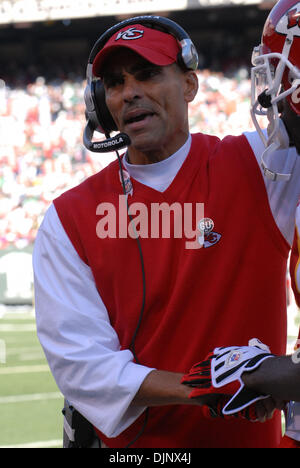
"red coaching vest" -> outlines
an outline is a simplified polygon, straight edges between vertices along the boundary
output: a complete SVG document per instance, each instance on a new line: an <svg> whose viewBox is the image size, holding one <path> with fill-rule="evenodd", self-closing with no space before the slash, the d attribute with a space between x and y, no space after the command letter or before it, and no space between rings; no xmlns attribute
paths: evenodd
<svg viewBox="0 0 300 468"><path fill-rule="evenodd" d="M147 211L149 227L151 223L150 214L154 203L171 205L176 202L183 206L194 206L198 203L204 203L204 217L194 220L194 226L200 226L205 235L199 236L201 248L187 249L187 238L175 236L175 227L171 232L171 238L141 238L146 278L146 299L144 315L135 342L135 350L141 364L164 370L186 373L194 363L205 357L210 350L221 345L246 345L249 339L256 337L270 346L273 353L286 354L286 265L289 249L272 216L262 175L252 151L245 137L228 137L221 141L217 138L198 134L193 136L190 153L170 186L162 194L132 179L133 193L128 198L129 204L138 203ZM140 316L143 287L140 258L136 240L125 234L118 215L119 196L123 194L116 160L103 170L55 200L55 207L65 230L82 260L91 267L100 296L107 308L111 322L117 333L123 350L129 347ZM265 424L242 421L207 420L202 418L200 409L194 406L176 405L150 408L149 419L145 431L132 447L275 447L281 436L280 414ZM137 435L143 424L143 415L117 438L109 439L99 432L100 436L109 447L124 447ZM100 226L111 206L115 207L115 234L121 230L123 238L113 237L114 229L110 229L110 237L100 238ZM110 219L114 220L114 214L111 210Z"/></svg>

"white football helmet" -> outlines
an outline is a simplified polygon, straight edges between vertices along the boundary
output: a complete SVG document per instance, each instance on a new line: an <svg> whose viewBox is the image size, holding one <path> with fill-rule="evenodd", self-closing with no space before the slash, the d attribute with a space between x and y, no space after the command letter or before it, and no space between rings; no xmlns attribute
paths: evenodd
<svg viewBox="0 0 300 468"><path fill-rule="evenodd" d="M300 0L279 0L270 13L265 23L260 46L254 48L252 57L251 82L251 116L254 124L266 148L262 157L262 165L265 175L272 180L286 180L290 179L290 174L280 174L268 169L265 161L268 155L278 149L289 148L289 138L284 124L280 117L280 111L277 106L283 99L287 99L292 109L296 114L300 115ZM267 136L263 132L257 116L267 116L268 120Z"/></svg>

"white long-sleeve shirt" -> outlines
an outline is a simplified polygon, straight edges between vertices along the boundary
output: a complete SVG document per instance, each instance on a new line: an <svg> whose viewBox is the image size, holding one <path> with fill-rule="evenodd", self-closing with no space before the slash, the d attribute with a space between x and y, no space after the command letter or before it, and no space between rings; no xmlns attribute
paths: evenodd
<svg viewBox="0 0 300 468"><path fill-rule="evenodd" d="M46 214L36 239L33 257L35 280L35 301L38 335L45 352L51 370L61 391L77 410L108 437L115 437L128 427L144 411L144 407L134 407L130 404L144 379L153 369L134 363L132 353L128 350L121 350L117 334L110 324L108 312L96 288L90 268L81 260L64 230L53 205L51 205ZM294 148L287 151L280 151L274 156L272 169L281 172L293 172L290 182L273 182L265 180L271 210L277 225L287 242L291 245L294 233L295 208L300 194L299 180L300 174L300 160ZM181 149L167 159L152 165L132 166L125 161L124 165L130 176L160 191L164 191L170 184L179 170L189 152L191 141L190 136ZM259 163L263 147L261 141L255 132L246 134Z"/></svg>

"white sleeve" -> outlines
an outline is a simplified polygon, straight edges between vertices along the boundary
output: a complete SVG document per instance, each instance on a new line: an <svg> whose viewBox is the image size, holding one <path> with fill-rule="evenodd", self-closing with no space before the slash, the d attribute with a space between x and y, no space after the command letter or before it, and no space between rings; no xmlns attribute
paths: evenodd
<svg viewBox="0 0 300 468"><path fill-rule="evenodd" d="M115 437L133 423L145 409L144 407L131 407L130 403L147 375L152 369L134 363L132 353L128 350L121 350L117 334L110 323L107 311L97 290L90 268L81 260L62 227L54 206L50 205L36 239L33 256L33 263L35 279L35 305L38 336L43 348L53 375L62 393L73 406L88 420L108 437Z"/></svg>
<svg viewBox="0 0 300 468"><path fill-rule="evenodd" d="M261 158L264 150L264 146L257 132L246 132L245 135L254 153L258 163L261 169L267 192L270 206L275 222L288 243L291 246L293 242L295 227L295 217L296 209L300 196L300 157L297 153L295 148L290 148L286 150L279 150L273 153L270 158L271 164L270 169L276 172L291 174L291 178L287 181L272 181L265 177L261 165Z"/></svg>

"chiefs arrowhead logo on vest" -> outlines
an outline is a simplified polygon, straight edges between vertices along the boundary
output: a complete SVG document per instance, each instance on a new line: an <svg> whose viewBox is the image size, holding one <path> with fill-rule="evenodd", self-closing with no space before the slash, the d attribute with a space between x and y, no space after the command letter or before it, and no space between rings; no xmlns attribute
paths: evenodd
<svg viewBox="0 0 300 468"><path fill-rule="evenodd" d="M198 238L198 242L205 248L207 248L212 246L219 242L222 236L218 233L213 231L214 225L214 221L210 218L206 217L206 218L201 219L198 224L198 228L202 235Z"/></svg>

